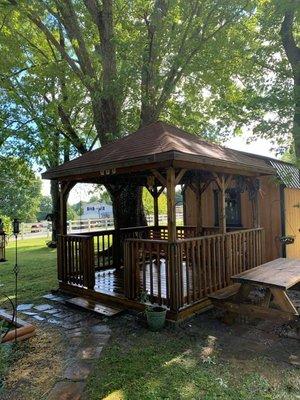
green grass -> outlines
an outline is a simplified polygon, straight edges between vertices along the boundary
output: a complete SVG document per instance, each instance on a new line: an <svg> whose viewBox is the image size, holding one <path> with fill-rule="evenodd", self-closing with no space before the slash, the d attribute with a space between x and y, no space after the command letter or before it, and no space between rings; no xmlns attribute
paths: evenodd
<svg viewBox="0 0 300 400"><path fill-rule="evenodd" d="M187 335L179 338L175 333L167 338L163 333L157 334L144 331L133 335L128 345L128 338L118 338L112 346L106 348L98 362L92 376L88 382L88 399L93 400L154 400L161 399L192 400L196 399L207 400L293 400L298 398L300 387L298 371L286 370L281 366L275 365L263 358L248 360L243 364L238 360L222 361L216 356L205 361L201 356L201 345L198 340L191 340ZM126 344L122 344L124 340ZM201 343L205 346L205 342Z"/></svg>
<svg viewBox="0 0 300 400"><path fill-rule="evenodd" d="M56 250L50 249L46 246L46 238L33 238L35 239L18 240L18 260L19 270L18 289L19 303L24 302L38 302L41 295L52 289L57 287L56 258ZM7 247L6 256L8 261L4 263L0 263L0 284L4 284L0 288L0 308L3 307L11 308L6 296L9 296L11 300L14 300L14 293L15 283L13 269L15 262L15 245L12 239ZM12 345L0 345L0 396L4 382L3 380L10 367L17 359L21 357L22 350L18 347L12 352Z"/></svg>
<svg viewBox="0 0 300 400"><path fill-rule="evenodd" d="M40 296L52 289L57 287L56 256L56 250L47 248L45 238L33 238L35 239L18 240L18 260L19 270L18 289L19 302L36 302ZM5 295L13 299L14 297L14 276L13 269L15 261L15 249L14 242L12 239L7 247L6 256L8 262L0 263L0 284L4 284L0 288L0 308L5 301L8 305Z"/></svg>

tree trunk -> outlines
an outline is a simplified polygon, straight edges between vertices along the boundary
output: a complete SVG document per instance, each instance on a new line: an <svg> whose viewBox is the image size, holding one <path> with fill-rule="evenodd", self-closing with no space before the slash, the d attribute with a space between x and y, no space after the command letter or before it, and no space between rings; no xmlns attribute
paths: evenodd
<svg viewBox="0 0 300 400"><path fill-rule="evenodd" d="M297 44L295 37L295 33L293 32L295 20L295 3L291 2L287 4L287 8L282 22L281 27L280 33L283 46L287 57L293 72L294 86L294 108L293 127L292 131L294 144L295 153L297 160L298 166L300 162L300 48Z"/></svg>
<svg viewBox="0 0 300 400"><path fill-rule="evenodd" d="M294 76L294 97L295 105L293 123L293 137L295 149L295 153L298 163L300 162L300 61L299 63L298 72L298 76Z"/></svg>
<svg viewBox="0 0 300 400"><path fill-rule="evenodd" d="M143 204L142 199L142 187L138 187L134 185L129 184L129 185L119 190L108 190L111 196L113 208L113 212L115 225L115 229L118 229L128 227L144 226L148 224L145 216Z"/></svg>

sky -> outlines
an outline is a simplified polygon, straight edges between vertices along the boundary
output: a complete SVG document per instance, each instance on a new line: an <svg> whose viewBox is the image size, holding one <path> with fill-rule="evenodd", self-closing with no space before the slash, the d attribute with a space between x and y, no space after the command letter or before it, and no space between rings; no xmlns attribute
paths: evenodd
<svg viewBox="0 0 300 400"><path fill-rule="evenodd" d="M244 133L243 135L232 138L224 144L225 146L233 149L247 152L260 155L268 156L276 158L275 153L271 151L272 145L268 140L263 139L259 139L254 142L247 144L247 140L250 134ZM69 204L77 203L80 201L88 201L90 197L89 191L90 191L92 185L84 184L77 184L71 191L69 197ZM50 184L48 180L43 180L43 184L42 189L43 195L50 195Z"/></svg>

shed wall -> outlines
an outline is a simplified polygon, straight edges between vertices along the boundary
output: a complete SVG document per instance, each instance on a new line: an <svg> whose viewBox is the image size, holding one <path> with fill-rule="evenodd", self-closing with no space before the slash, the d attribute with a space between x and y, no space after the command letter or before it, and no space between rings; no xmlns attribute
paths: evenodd
<svg viewBox="0 0 300 400"><path fill-rule="evenodd" d="M274 178L270 177L260 177L261 187L261 193L259 196L260 220L260 224L265 230L265 250L266 262L280 257L282 253L281 244L279 240L281 233L281 219L280 196L279 186L274 182ZM214 226L215 222L214 213L214 197L213 192L216 186L213 182L209 187L202 195L202 214L203 226ZM196 196L189 187L186 191L186 200L185 211L186 209L185 221L186 225L196 225L196 208L200 206L196 204ZM247 192L241 194L241 210L242 228L249 228L253 227L253 218L252 205ZM298 201L300 204L300 190ZM300 235L299 237L299 247L300 245ZM300 216L300 207L298 210ZM234 182L232 186L234 187Z"/></svg>
<svg viewBox="0 0 300 400"><path fill-rule="evenodd" d="M290 235L295 237L295 240L293 244L286 245L286 258L300 258L300 205L300 189L292 189L284 188L284 202L285 224L285 235Z"/></svg>

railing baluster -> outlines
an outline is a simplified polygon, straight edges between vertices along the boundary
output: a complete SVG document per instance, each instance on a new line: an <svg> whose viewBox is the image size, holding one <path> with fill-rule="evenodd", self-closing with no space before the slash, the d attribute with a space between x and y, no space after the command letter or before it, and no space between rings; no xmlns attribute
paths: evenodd
<svg viewBox="0 0 300 400"><path fill-rule="evenodd" d="M157 263L157 276L158 294L158 302L161 306L162 302L161 295L161 271L160 254L160 249L159 244L156 245L156 249L157 259L156 257Z"/></svg>

